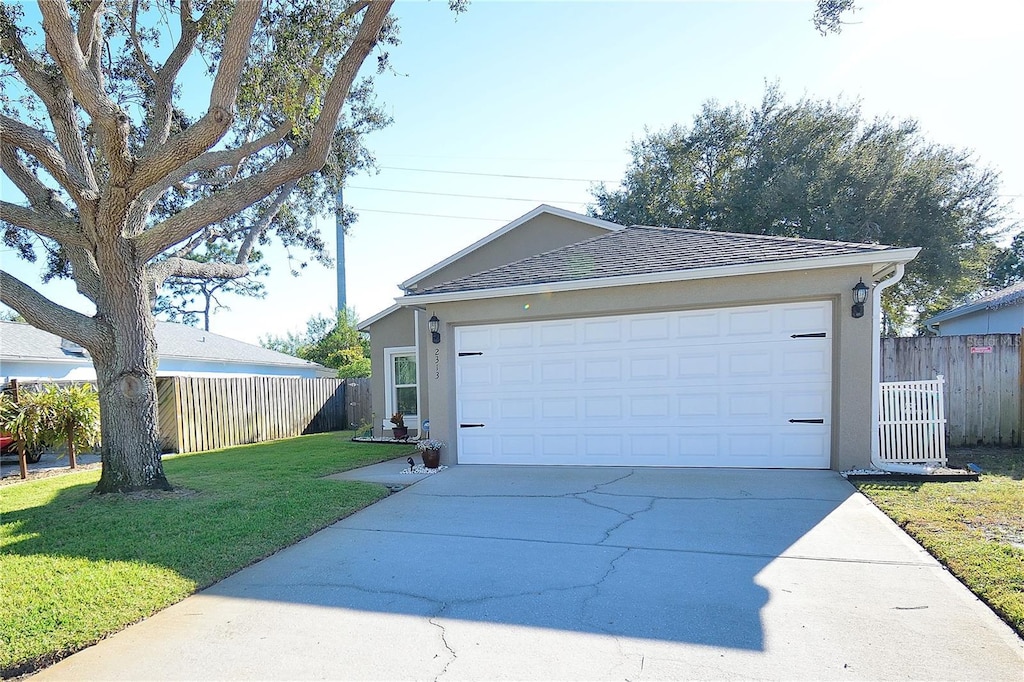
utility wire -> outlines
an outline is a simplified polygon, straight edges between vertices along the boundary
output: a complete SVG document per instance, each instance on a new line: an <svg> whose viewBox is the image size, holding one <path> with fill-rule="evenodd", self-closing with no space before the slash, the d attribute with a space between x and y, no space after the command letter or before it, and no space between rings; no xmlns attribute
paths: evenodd
<svg viewBox="0 0 1024 682"><path fill-rule="evenodd" d="M584 205L590 202L560 200L549 200L551 199L540 200L528 197L507 197L469 194L438 192L410 190L393 188L371 187L351 185L347 188L360 190L379 191L437 196L513 201L554 204L555 203L568 203L578 205Z"/></svg>
<svg viewBox="0 0 1024 682"><path fill-rule="evenodd" d="M380 166L381 169L414 172L418 172L475 176L490 177L496 177L517 179L540 180L576 182L599 183L614 183L619 181L591 179L593 178L573 178L542 176L518 175L512 174L490 173L446 170L428 169L403 167L385 166Z"/></svg>
<svg viewBox="0 0 1024 682"><path fill-rule="evenodd" d="M483 217L463 216L410 212L375 209L364 209L353 207L353 210L360 213L378 213L417 216L453 219L502 222L508 222L508 219L488 218Z"/></svg>

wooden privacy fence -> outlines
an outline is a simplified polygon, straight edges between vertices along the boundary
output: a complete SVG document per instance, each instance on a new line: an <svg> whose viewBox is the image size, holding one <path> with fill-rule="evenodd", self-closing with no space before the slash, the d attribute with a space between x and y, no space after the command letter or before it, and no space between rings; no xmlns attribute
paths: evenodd
<svg viewBox="0 0 1024 682"><path fill-rule="evenodd" d="M882 338L881 382L900 382L929 380L941 374L945 379L943 398L946 416L946 436L948 446L995 445L1021 445L1022 408L1021 399L1021 338L1019 334L992 334L959 336Z"/></svg>
<svg viewBox="0 0 1024 682"><path fill-rule="evenodd" d="M158 427L163 450L170 452L193 452L314 433L345 429L345 380L323 378L257 377L223 378L174 376L158 378Z"/></svg>
<svg viewBox="0 0 1024 682"><path fill-rule="evenodd" d="M946 464L944 407L943 400L943 378L940 374L934 381L882 382L879 419L880 457L883 461L893 463L909 463Z"/></svg>

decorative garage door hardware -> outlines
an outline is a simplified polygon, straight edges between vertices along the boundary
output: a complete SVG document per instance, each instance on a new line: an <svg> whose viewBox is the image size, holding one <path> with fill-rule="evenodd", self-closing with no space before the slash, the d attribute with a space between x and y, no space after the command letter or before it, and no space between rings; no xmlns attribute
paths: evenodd
<svg viewBox="0 0 1024 682"><path fill-rule="evenodd" d="M486 424L478 423L474 423L470 424L460 424L460 428L478 428L486 426L484 425Z"/></svg>
<svg viewBox="0 0 1024 682"><path fill-rule="evenodd" d="M818 332L816 333L811 333L795 334L791 335L791 338L826 338L826 332Z"/></svg>
<svg viewBox="0 0 1024 682"><path fill-rule="evenodd" d="M819 424L823 424L825 420L818 418L820 419L789 419L788 421L791 423L798 423Z"/></svg>
<svg viewBox="0 0 1024 682"><path fill-rule="evenodd" d="M476 356L483 355L483 352L459 352L458 355L459 357L472 356Z"/></svg>

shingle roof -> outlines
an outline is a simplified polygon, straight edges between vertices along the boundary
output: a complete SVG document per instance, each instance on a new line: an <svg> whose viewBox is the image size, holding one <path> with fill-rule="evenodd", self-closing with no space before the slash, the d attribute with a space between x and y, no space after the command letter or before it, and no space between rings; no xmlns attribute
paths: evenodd
<svg viewBox="0 0 1024 682"><path fill-rule="evenodd" d="M185 325L166 322L157 322L155 332L160 358L191 359L263 365L309 367L317 365L292 356ZM22 323L0 322L0 357L11 359L66 360L82 359L82 355L63 350L60 337Z"/></svg>
<svg viewBox="0 0 1024 682"><path fill-rule="evenodd" d="M440 284L416 293L423 294L438 294L582 280L676 272L694 269L885 252L898 248L892 246L673 228L633 226L530 257L499 267Z"/></svg>
<svg viewBox="0 0 1024 682"><path fill-rule="evenodd" d="M936 324L983 309L995 309L1014 304L1024 299L1024 282L1018 282L1008 287L984 295L968 303L938 314L924 321L924 324Z"/></svg>

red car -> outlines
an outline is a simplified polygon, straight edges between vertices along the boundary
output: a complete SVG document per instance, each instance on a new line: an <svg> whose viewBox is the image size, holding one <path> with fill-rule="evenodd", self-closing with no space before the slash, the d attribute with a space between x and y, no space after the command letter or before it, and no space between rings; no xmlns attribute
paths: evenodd
<svg viewBox="0 0 1024 682"><path fill-rule="evenodd" d="M18 457L18 440L8 433L0 433L0 455ZM36 463L41 459L43 452L42 446L38 446L26 450L26 460L30 463Z"/></svg>

